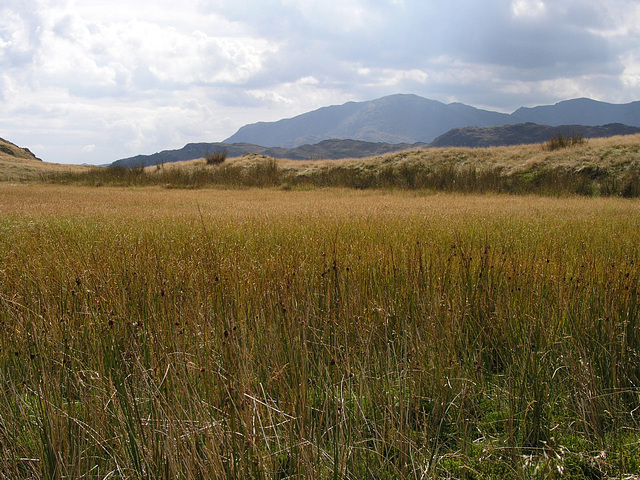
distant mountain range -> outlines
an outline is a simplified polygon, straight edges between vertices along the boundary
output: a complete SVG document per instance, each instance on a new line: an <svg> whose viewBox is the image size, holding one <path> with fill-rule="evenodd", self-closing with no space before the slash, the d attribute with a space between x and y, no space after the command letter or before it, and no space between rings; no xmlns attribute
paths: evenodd
<svg viewBox="0 0 640 480"><path fill-rule="evenodd" d="M552 126L569 125L595 126L616 123L640 127L640 102L618 105L606 103L584 98L564 101L551 106L543 106L532 108L521 108L510 114L484 110L459 103L446 104L414 95L397 94L366 102L351 102L341 105L321 108L295 117L274 122L249 124L224 141L228 143L246 142L271 147L295 147L305 144L314 144L326 139L349 139L373 142L400 143L431 142L436 138L454 128L499 126L508 124L533 123Z"/></svg>
<svg viewBox="0 0 640 480"><path fill-rule="evenodd" d="M492 127L467 127L453 129L437 138L428 145L432 147L470 147L475 148L480 147L503 146L540 143L546 142L552 137L560 134L569 137L575 134L579 134L586 138L610 137L617 135L628 135L640 133L640 127L633 127L617 123L594 127L581 125L566 125L556 126L540 125L531 123L507 125Z"/></svg>
<svg viewBox="0 0 640 480"><path fill-rule="evenodd" d="M440 102L413 95L397 94L366 102L349 102L342 105L325 107L288 119L268 123L262 122L243 126L224 143L247 142L271 147L275 146L291 148L306 144L314 144L326 139L348 139L396 144L422 142L427 143L453 128L468 126L492 126L513 123L507 114L482 110L458 103L447 105Z"/></svg>
<svg viewBox="0 0 640 480"><path fill-rule="evenodd" d="M637 131L629 127L640 127L640 101L624 104L611 104L584 98L565 101L553 105L519 109L511 114L489 111L458 103L446 104L414 95L397 94L366 102L349 102L342 105L325 107L295 117L274 122L261 122L244 126L223 142L211 143L192 143L179 150L169 150L150 155L140 155L116 161L112 165L132 166L165 163L201 158L211 151L226 150L231 158L249 153L257 153L278 158L311 159L359 158L400 150L430 146L468 146L472 147L543 142L558 133L569 134L578 130L586 137L605 136L633 133ZM597 130L587 128L601 126Z"/></svg>

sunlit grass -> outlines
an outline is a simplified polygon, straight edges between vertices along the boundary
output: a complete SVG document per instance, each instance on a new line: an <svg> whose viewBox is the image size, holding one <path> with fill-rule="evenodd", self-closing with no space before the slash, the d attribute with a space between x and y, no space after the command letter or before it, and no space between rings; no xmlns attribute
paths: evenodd
<svg viewBox="0 0 640 480"><path fill-rule="evenodd" d="M0 185L0 472L7 478L352 478L487 478L614 477L640 469L637 412L640 380L638 290L640 251L640 203L631 200L454 195L342 190L182 190Z"/></svg>
<svg viewBox="0 0 640 480"><path fill-rule="evenodd" d="M38 180L49 183L101 186L161 186L165 188L238 188L278 186L286 190L323 187L362 189L380 189L462 193L531 194L550 196L618 196L633 198L640 196L640 135L600 139L593 139L551 152L545 145L526 145L511 147L483 148L438 148L413 150L363 159L303 161L279 160L254 154L228 160L216 165L208 165L205 159L141 168L94 168L80 172L41 174Z"/></svg>

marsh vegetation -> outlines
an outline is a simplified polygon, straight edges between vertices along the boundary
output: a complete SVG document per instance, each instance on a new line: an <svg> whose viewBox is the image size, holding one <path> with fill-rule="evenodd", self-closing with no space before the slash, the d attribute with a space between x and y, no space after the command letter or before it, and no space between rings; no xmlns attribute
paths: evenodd
<svg viewBox="0 0 640 480"><path fill-rule="evenodd" d="M640 254L640 204L624 199L440 194L406 191L323 189L197 190L0 184L0 475L4 478L602 478L630 475L640 469L639 395L640 375L639 270Z"/></svg>
<svg viewBox="0 0 640 480"><path fill-rule="evenodd" d="M227 160L223 152L200 160L136 168L114 167L95 167L91 169L42 172L32 180L48 183L99 186L161 186L167 188L248 188L277 186L286 189L326 188L377 189L464 193L492 193L518 195L529 194L552 196L635 197L640 196L640 135L584 140L581 136L557 137L544 144L486 148L436 148L408 151L363 159L301 161L281 160L254 154Z"/></svg>

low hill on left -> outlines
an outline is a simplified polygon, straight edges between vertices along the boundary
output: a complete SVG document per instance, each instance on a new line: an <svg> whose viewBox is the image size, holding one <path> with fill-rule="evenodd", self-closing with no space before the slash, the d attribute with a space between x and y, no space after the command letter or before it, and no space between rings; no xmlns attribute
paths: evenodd
<svg viewBox="0 0 640 480"><path fill-rule="evenodd" d="M26 181L38 179L41 180L49 175L70 172L84 171L92 167L81 165L71 165L50 163L43 161L35 156L29 149L20 147L0 137L0 181Z"/></svg>

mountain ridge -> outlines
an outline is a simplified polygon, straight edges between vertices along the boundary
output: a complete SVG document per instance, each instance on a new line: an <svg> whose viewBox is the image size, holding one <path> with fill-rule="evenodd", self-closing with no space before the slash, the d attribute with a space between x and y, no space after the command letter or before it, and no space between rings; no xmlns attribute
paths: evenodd
<svg viewBox="0 0 640 480"><path fill-rule="evenodd" d="M568 137L578 134L586 138L600 138L621 135L630 135L640 133L640 127L634 127L616 123L601 126L567 125L556 126L540 125L529 122L529 123L488 127L465 127L453 129L437 138L428 145L432 147L459 147L482 148L500 146L510 146L524 144L533 144L547 142L550 138L560 135Z"/></svg>
<svg viewBox="0 0 640 480"><path fill-rule="evenodd" d="M245 125L223 142L228 143L246 142L272 147L282 147L289 148L315 143L327 139L351 139L371 142L404 143L428 142L452 128L466 126L465 122L478 126L488 126L507 123L509 115L480 109L462 104L456 104L452 107L441 102L410 94L395 94L364 102L348 102L344 104L324 107L294 117L273 122L261 122ZM462 124L460 118L466 119ZM465 110L463 114L458 111Z"/></svg>
<svg viewBox="0 0 640 480"><path fill-rule="evenodd" d="M430 142L454 128L499 126L508 124L533 123L552 126L573 125L598 126L615 123L619 123L640 128L640 101L623 104L613 104L585 98L566 100L554 104L534 107L521 107L510 114L481 109L457 102L448 104L411 94L395 94L373 100L362 102L348 102L344 104L324 107L294 117L271 122L261 122L245 125L223 142L228 143L246 142L271 147L295 147L305 144L312 144L327 139L351 139L372 142L401 143Z"/></svg>
<svg viewBox="0 0 640 480"><path fill-rule="evenodd" d="M281 158L305 159L316 158L334 159L347 157L358 158L414 147L423 147L455 129L471 127L484 128L532 123L547 127L576 126L595 127L614 124L623 124L630 127L640 127L640 101L623 104L612 104L586 98L565 100L552 105L519 108L510 114L481 109L458 102L448 104L411 94L396 94L364 102L348 102L341 105L326 106L294 117L271 122L259 122L243 126L233 135L222 142L188 144L180 150L167 150L150 155L139 155L115 161L112 165L151 165L200 158L212 151L226 149L230 157L256 153ZM487 131L479 135L474 146L481 146L498 140L480 140L481 136L495 136L496 132ZM538 136L533 140L530 131L519 143L541 142L549 139ZM347 140L360 143L339 144ZM556 135L550 129L545 135Z"/></svg>

